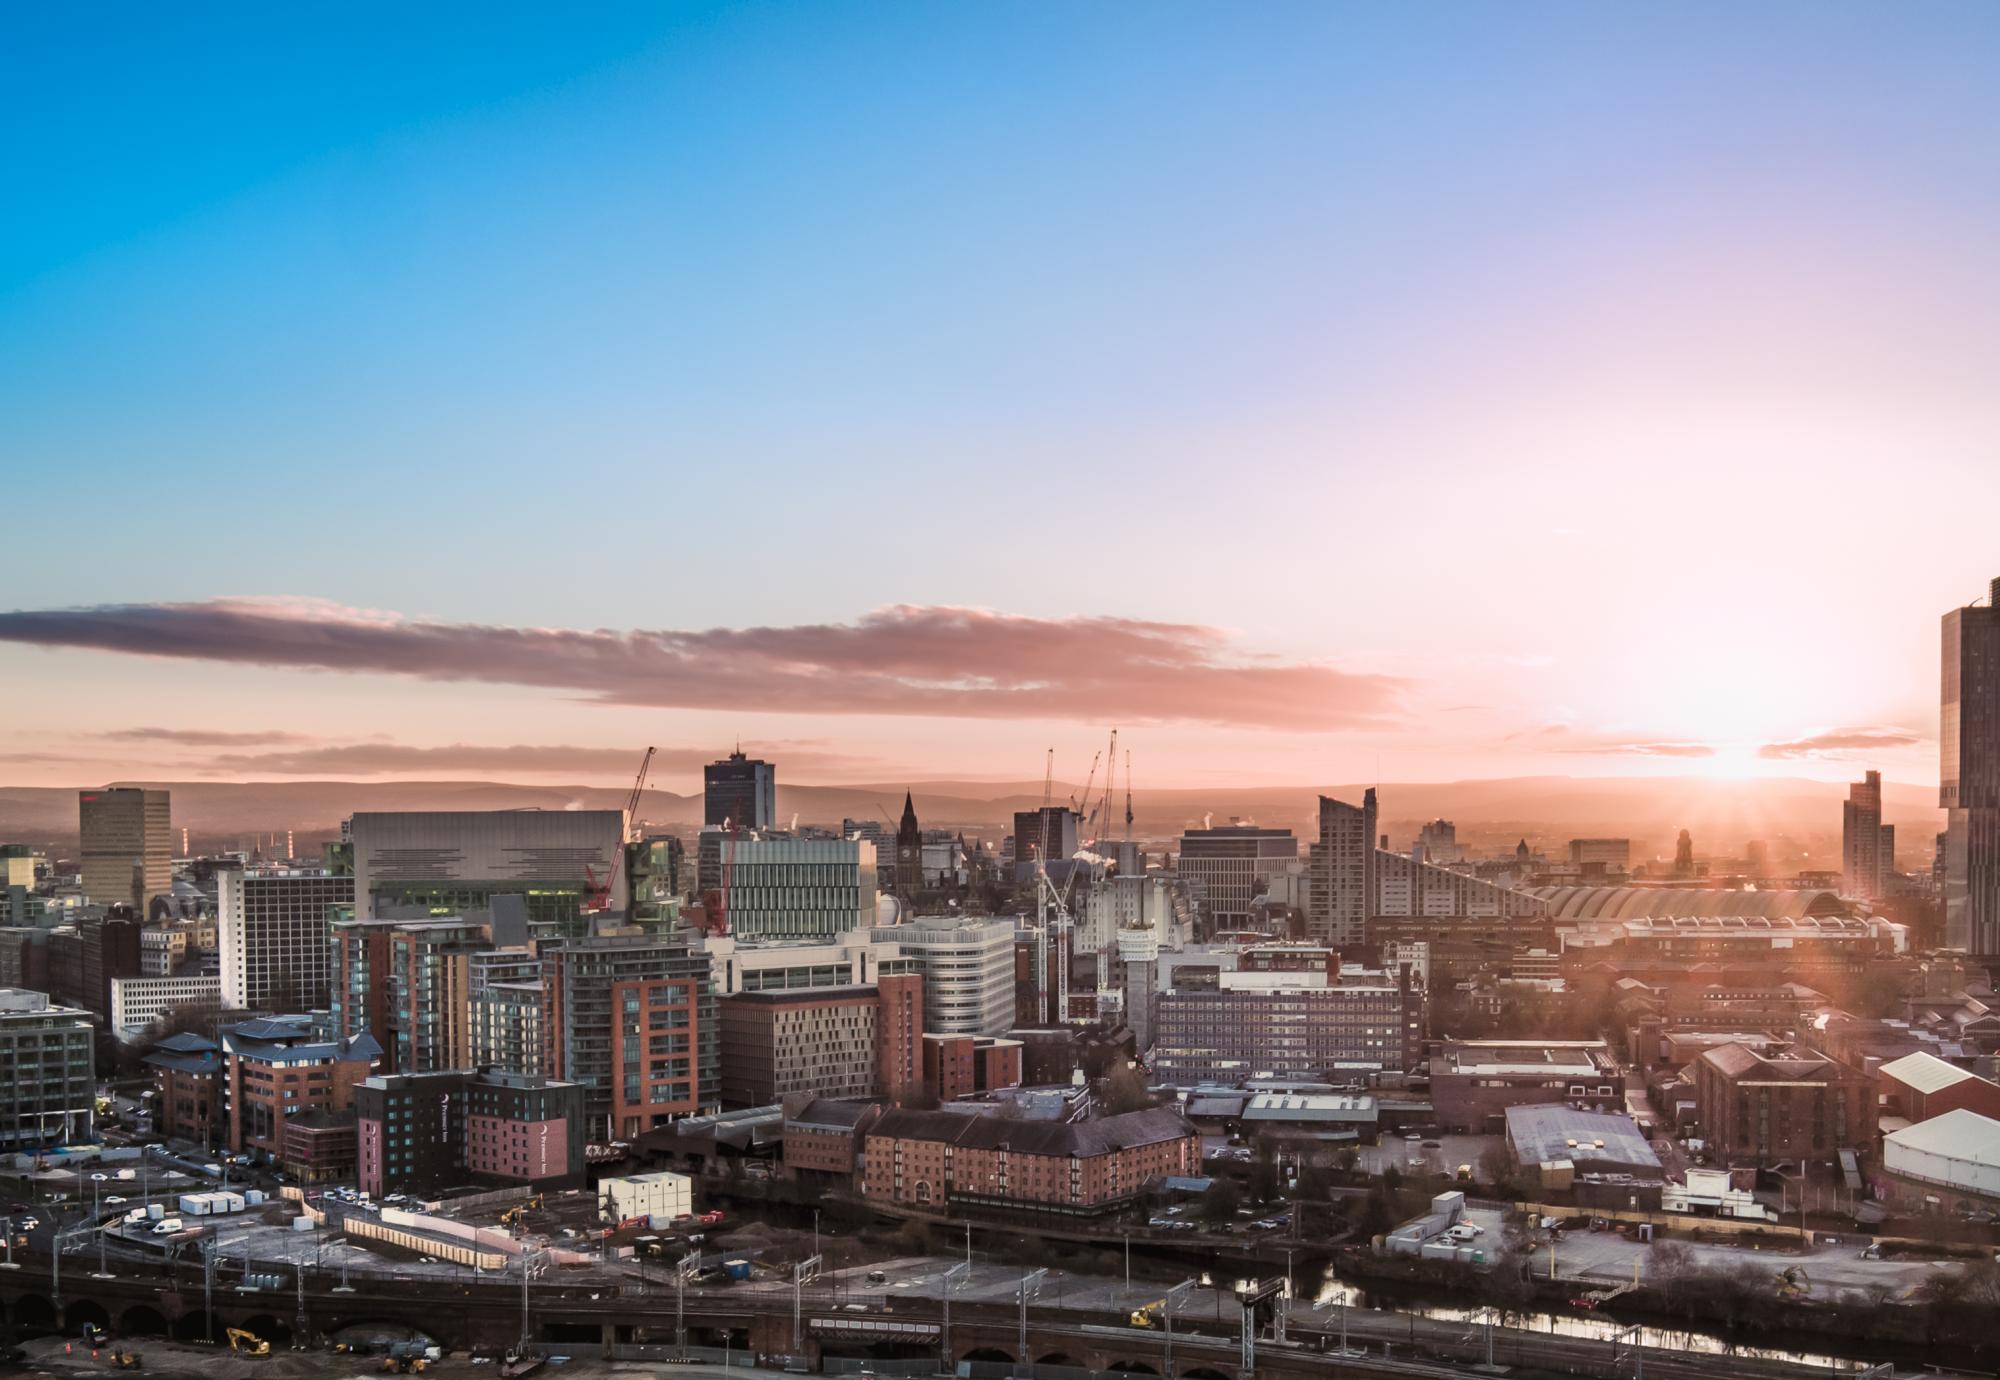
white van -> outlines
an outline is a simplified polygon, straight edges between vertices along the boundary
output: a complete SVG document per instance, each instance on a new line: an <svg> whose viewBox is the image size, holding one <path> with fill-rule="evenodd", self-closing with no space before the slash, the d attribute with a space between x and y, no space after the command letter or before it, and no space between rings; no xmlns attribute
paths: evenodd
<svg viewBox="0 0 2000 1380"><path fill-rule="evenodd" d="M178 1233L185 1229L183 1220L179 1217L166 1217L153 1226L153 1234L162 1235Z"/></svg>

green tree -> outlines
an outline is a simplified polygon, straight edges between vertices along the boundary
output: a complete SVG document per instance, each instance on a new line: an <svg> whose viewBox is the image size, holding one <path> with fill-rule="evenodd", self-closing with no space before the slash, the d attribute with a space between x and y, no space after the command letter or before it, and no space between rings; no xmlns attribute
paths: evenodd
<svg viewBox="0 0 2000 1380"><path fill-rule="evenodd" d="M1217 1178L1200 1199L1200 1214L1204 1222L1214 1226L1233 1220L1242 1203L1241 1193L1232 1180Z"/></svg>
<svg viewBox="0 0 2000 1380"><path fill-rule="evenodd" d="M1143 1072L1135 1065L1125 1064L1112 1070L1104 1079L1100 1093L1100 1100L1106 1113L1113 1115L1142 1110L1158 1105L1158 1100L1148 1088Z"/></svg>

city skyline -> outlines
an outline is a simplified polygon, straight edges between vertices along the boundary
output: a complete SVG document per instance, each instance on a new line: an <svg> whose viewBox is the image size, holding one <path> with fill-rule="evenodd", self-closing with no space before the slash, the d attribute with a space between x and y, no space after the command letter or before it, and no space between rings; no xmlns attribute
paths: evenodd
<svg viewBox="0 0 2000 1380"><path fill-rule="evenodd" d="M0 444L19 521L0 555L0 663L11 710L0 783L61 786L182 777L621 781L646 742L676 790L739 739L804 781L1037 778L1048 746L1074 776L1113 725L1155 786L1669 775L1937 782L1937 614L1980 597L1995 562L1980 543L2000 478L1987 456L2000 414L1979 364L2000 352L1996 107L1984 90L1993 12L1765 6L1756 13L1455 12L1270 7L1246 23L1203 12L694 7L598 17L484 16L477 44L442 10L387 35L268 15L90 35L38 16L2 101L51 133L0 155L12 185L42 188L0 227Z"/></svg>

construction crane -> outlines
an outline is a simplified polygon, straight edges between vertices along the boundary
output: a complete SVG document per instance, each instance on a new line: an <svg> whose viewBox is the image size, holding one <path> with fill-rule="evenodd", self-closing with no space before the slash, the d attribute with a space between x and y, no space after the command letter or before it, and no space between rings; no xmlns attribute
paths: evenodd
<svg viewBox="0 0 2000 1380"><path fill-rule="evenodd" d="M651 762L657 749L649 745L646 749L626 805L625 815L627 841L633 841L638 836L637 814Z"/></svg>

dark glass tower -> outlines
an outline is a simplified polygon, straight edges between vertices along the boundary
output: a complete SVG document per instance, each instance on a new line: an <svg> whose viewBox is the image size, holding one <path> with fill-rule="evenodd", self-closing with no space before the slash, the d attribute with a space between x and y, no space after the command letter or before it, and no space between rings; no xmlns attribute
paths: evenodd
<svg viewBox="0 0 2000 1380"><path fill-rule="evenodd" d="M723 760L709 764L704 769L704 825L717 828L732 822L743 831L767 831L776 828L775 777L774 765L760 760L747 758L739 749Z"/></svg>
<svg viewBox="0 0 2000 1380"><path fill-rule="evenodd" d="M1940 758L1940 804L1947 812L1944 870L1946 943L1981 958L2000 957L2000 606L2000 578L1992 582L1989 601L1949 611L1942 618Z"/></svg>

